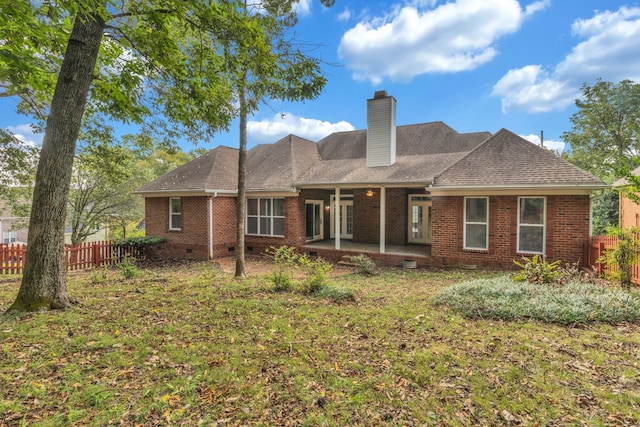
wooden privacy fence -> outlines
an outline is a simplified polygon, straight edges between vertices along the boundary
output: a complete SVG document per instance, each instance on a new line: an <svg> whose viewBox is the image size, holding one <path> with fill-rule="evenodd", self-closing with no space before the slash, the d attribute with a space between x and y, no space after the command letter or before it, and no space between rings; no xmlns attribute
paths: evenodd
<svg viewBox="0 0 640 427"><path fill-rule="evenodd" d="M588 267L594 268L599 275L603 274L607 267L604 263L599 262L599 258L604 254L605 250L614 249L618 243L618 238L613 236L591 236L589 243L585 248L585 266ZM637 285L640 284L640 265L636 264L632 269L632 283ZM640 233L634 235L635 240L640 240Z"/></svg>
<svg viewBox="0 0 640 427"><path fill-rule="evenodd" d="M65 246L65 258L68 271L85 269L98 267L112 265L122 261L127 256L131 256L139 260L144 256L139 248L114 246L112 242L108 241L99 241ZM26 257L26 245L22 244L2 244L0 247L0 274L21 274L23 270Z"/></svg>

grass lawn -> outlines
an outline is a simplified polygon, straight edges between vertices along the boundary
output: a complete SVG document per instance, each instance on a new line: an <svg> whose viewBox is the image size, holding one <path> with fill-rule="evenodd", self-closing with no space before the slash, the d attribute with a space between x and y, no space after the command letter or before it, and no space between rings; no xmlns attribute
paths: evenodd
<svg viewBox="0 0 640 427"><path fill-rule="evenodd" d="M532 321L469 320L443 306L433 306L432 297L446 286L494 275L482 271L433 270L388 270L377 276L357 276L348 271L331 275L331 286L352 289L356 300L340 302L293 292L274 292L263 274L252 274L248 280L235 281L230 273L214 270L208 263L149 268L136 278L126 280L115 269L102 278L95 272L69 274L69 291L80 303L72 310L39 314L0 316L0 426L28 425L33 426L179 425L369 426L440 425L609 426L640 425L640 323L565 326ZM16 296L20 281L0 278L0 312L7 308Z"/></svg>

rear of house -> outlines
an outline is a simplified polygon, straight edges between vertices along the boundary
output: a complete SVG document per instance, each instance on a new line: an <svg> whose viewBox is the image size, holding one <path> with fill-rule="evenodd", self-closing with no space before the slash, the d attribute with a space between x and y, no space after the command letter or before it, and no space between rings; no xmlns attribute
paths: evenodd
<svg viewBox="0 0 640 427"><path fill-rule="evenodd" d="M514 259L535 254L574 263L581 258L590 234L590 194L607 187L602 181L549 152L504 129L493 135L487 132L460 134L441 122L396 126L395 99L382 90L367 101L367 129L332 134L317 143L290 135L273 144L258 145L247 153L245 248L236 248L237 149L218 147L137 190L145 197L147 234L167 237L170 241L156 254L161 257L207 259L227 256L238 250L259 254L270 246L292 245L300 251L336 260L346 254L367 253L380 264L399 265L406 259L414 260L420 266L454 266L463 264L484 267L511 268Z"/></svg>

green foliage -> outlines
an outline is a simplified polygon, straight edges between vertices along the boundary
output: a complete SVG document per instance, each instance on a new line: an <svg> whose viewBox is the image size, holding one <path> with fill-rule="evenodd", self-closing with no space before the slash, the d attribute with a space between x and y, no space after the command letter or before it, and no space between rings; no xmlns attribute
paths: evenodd
<svg viewBox="0 0 640 427"><path fill-rule="evenodd" d="M136 277L142 273L136 265L136 259L128 255L125 255L121 262L117 263L117 268L125 279L131 279Z"/></svg>
<svg viewBox="0 0 640 427"><path fill-rule="evenodd" d="M640 228L635 227L631 228L611 228L608 234L617 238L617 243L615 248L609 250L605 250L604 253L598 261L604 263L608 266L607 273L608 277L612 280L618 281L621 285L623 289L629 290L631 285L633 266L637 264L639 260L640 243L636 238L636 234L640 232Z"/></svg>
<svg viewBox="0 0 640 427"><path fill-rule="evenodd" d="M327 274L332 270L333 266L331 263L321 258L312 258L307 255L300 255L298 259L298 264L307 270L307 278L302 284L301 289L303 293L310 294L317 292L328 285Z"/></svg>
<svg viewBox="0 0 640 427"><path fill-rule="evenodd" d="M561 262L560 260L550 263L546 262L543 256L535 255L531 258L524 257L522 262L514 260L514 263L521 268L521 272L513 276L513 280L518 281L527 281L528 283L541 284L545 284L552 283L560 274L555 270L560 266Z"/></svg>
<svg viewBox="0 0 640 427"><path fill-rule="evenodd" d="M113 247L124 247L122 248L131 247L143 250L149 246L168 242L168 239L165 237L151 236L144 236L138 237L136 236L123 239L113 243Z"/></svg>
<svg viewBox="0 0 640 427"><path fill-rule="evenodd" d="M509 321L524 320L532 320L569 325L582 323L601 322L615 323L640 321L640 296L606 287L578 282L570 282L561 286L546 284L532 286L528 283L516 282L506 277L496 279L482 279L448 287L437 293L432 302L437 306L446 306L470 319L487 318Z"/></svg>
<svg viewBox="0 0 640 427"><path fill-rule="evenodd" d="M377 274L376 265L374 261L368 256L364 254L359 255L351 257L351 262L355 264L356 271L358 274L373 275Z"/></svg>
<svg viewBox="0 0 640 427"><path fill-rule="evenodd" d="M274 285L274 290L279 291L285 291L296 290L304 294L313 294L328 285L327 275L333 268L332 264L321 258L312 258L305 254L298 254L295 248L284 245L277 248L272 246L268 248L265 254L273 259L277 270L267 275L267 279ZM304 280L294 283L290 272L302 269L305 274Z"/></svg>
<svg viewBox="0 0 640 427"><path fill-rule="evenodd" d="M640 164L637 154L640 150L640 84L625 79L617 84L600 80L594 86L582 85L583 95L575 101L578 111L570 118L573 125L572 131L563 133L562 139L570 145L571 149L565 156L571 162L610 183L624 176Z"/></svg>
<svg viewBox="0 0 640 427"><path fill-rule="evenodd" d="M592 199L592 213L593 217L592 224L593 229L592 234L595 235L604 235L609 228L617 226L619 218L619 198L618 193L614 191L606 190L601 195L597 196Z"/></svg>

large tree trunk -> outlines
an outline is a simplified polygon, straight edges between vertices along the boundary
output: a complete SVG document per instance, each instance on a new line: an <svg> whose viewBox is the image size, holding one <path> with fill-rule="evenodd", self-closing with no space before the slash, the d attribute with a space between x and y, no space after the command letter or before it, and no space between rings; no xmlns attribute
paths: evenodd
<svg viewBox="0 0 640 427"><path fill-rule="evenodd" d="M246 277L244 249L245 245L245 213L246 209L245 190L245 170L246 156L247 134L246 92L242 84L239 91L240 113L239 127L240 133L238 173L237 210L236 264L235 277ZM246 80L246 73L244 77L243 83Z"/></svg>
<svg viewBox="0 0 640 427"><path fill-rule="evenodd" d="M20 289L15 302L9 307L9 311L40 311L67 308L71 305L66 286L66 268L64 256L64 233L67 202L76 143L89 90L91 84L105 24L102 18L96 15L80 14L76 18L59 74L47 122L36 178L30 219L26 261Z"/></svg>

